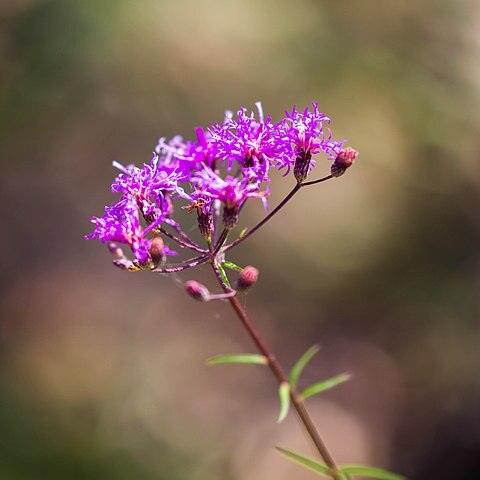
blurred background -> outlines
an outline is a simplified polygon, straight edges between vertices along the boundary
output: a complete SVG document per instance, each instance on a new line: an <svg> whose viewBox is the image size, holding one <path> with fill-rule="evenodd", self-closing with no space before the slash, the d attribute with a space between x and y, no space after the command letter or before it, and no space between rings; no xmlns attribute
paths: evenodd
<svg viewBox="0 0 480 480"><path fill-rule="evenodd" d="M415 480L480 478L480 246L480 4L465 0L426 0L411 3L392 0L141 1L125 0L2 0L0 7L0 145L1 173L0 478L11 480L137 479L142 480L276 480L316 478L277 455L275 445L310 454L309 447L293 415L278 426L275 381L261 366L206 367L205 359L216 354L254 351L227 303L196 304L183 293L180 282L193 278L214 286L207 267L176 278L119 272L102 245L82 239L91 229L88 218L102 213L104 205L111 202L112 159L124 163L148 161L159 136L179 134L192 139L194 126L222 120L224 109L252 108L258 99L276 120L295 103L302 108L315 99L333 120L333 134L361 152L355 166L342 178L304 190L264 229L234 252L230 260L260 268L260 282L246 299L248 311L285 366L290 366L314 342L323 349L307 369L301 386L344 371L353 373L353 381L307 402L318 425L339 463L368 463L398 471ZM276 179L270 204L275 205L292 186L292 178ZM243 224L252 226L264 213L259 205L246 210ZM315 175L327 174L330 163L319 161Z"/></svg>

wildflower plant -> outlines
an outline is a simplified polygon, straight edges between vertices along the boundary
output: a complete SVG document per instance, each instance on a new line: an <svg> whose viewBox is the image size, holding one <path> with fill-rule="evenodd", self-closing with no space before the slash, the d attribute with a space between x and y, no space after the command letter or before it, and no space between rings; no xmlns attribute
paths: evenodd
<svg viewBox="0 0 480 480"><path fill-rule="evenodd" d="M318 453L318 460L278 447L283 455L322 476L337 480L348 480L357 476L388 480L399 480L399 476L381 469L356 465L338 465L319 433L306 407L305 400L349 380L349 374L341 374L314 384L301 391L297 385L303 369L317 352L317 346L306 351L287 374L257 330L239 300L240 296L256 284L259 272L254 266L240 267L229 259L234 248L244 242L270 220L302 189L342 176L353 163L358 154L353 148L344 148L344 141L335 141L329 128L330 118L319 111L317 102L301 111L295 107L277 122L264 115L261 104L256 103L257 112L249 112L243 107L234 114L227 110L222 123L213 123L208 129L196 128L196 140L184 140L180 135L168 140L161 137L149 162L140 167L113 162L119 173L111 186L112 192L119 195L116 201L105 208L105 215L90 219L96 228L86 237L106 243L116 266L123 270L167 274L193 269L203 264L210 266L220 290L215 293L193 279L185 282L185 291L194 299L203 302L218 300L228 301L258 350L254 353L215 356L207 361L211 365L238 363L263 365L269 368L278 381L279 413L278 422L284 421L292 406ZM285 177L293 175L295 181L292 189L281 202L256 225L231 238L239 225L242 211L247 202L261 203L267 212L271 184L270 171L281 171ZM187 233L178 220L178 214L182 209L195 216L199 234L197 240ZM317 160L322 161L322 157L331 163L329 175L308 181ZM175 260L179 249L192 252L193 256L186 260ZM127 255L119 244L130 248ZM233 274L237 281L230 281Z"/></svg>

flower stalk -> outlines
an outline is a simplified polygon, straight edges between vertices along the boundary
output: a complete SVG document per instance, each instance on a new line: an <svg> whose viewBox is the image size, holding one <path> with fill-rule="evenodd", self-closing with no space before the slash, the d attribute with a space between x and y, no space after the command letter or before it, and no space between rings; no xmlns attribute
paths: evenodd
<svg viewBox="0 0 480 480"><path fill-rule="evenodd" d="M279 204L267 215L257 224L248 231L242 236L227 246L222 250L226 252L244 241L256 232L280 211L293 197L302 187L308 186L324 182L332 178L332 175L328 175L320 179L314 181L301 183L297 183L293 188Z"/></svg>
<svg viewBox="0 0 480 480"><path fill-rule="evenodd" d="M295 386L290 385L290 399L300 421L318 453L329 469L329 475L334 480L343 480L333 457L319 433L311 417L308 412L301 396ZM285 384L289 384L288 376L275 356L267 344L261 337L258 331L241 304L237 295L228 298L228 301L245 329L258 350L267 360L267 366L268 366L280 385ZM226 293L232 291L224 283L220 277L214 263L212 263L213 269L216 277L219 283Z"/></svg>
<svg viewBox="0 0 480 480"><path fill-rule="evenodd" d="M141 166L114 164L120 171L112 186L112 191L120 195L116 202L105 207L105 215L90 218L96 229L87 237L106 243L116 266L130 272L143 270L163 274L176 273L193 269L203 264L209 264L220 288L220 293L211 293L208 287L194 280L185 282L185 292L195 300L205 302L217 300L229 302L234 312L258 350L258 354L216 356L208 364L235 363L250 363L268 366L278 383L280 406L279 423L287 416L291 404L323 463L280 448L280 453L333 480L350 480L352 472L369 473L373 478L396 479L401 478L383 470L366 467L337 465L308 412L304 400L346 381L350 375L342 374L312 385L300 393L297 387L297 381L303 368L317 350L314 346L302 356L288 375L258 331L239 300L238 294L248 292L257 284L259 271L251 265L243 268L226 259L226 254L249 238L280 212L300 190L342 176L354 162L358 154L353 148L343 148L344 141L334 141L329 128L330 118L319 111L317 102L302 112L295 107L278 122L274 123L269 115L264 115L261 104L257 102L258 116L242 108L235 114L226 111L224 123L211 124L207 130L196 128L196 142L177 136L168 141L160 139L150 162ZM280 203L249 230L244 230L232 243L227 243L229 235L240 222L243 209L248 200L260 200L266 210L271 183L270 168L293 174L296 184ZM203 242L198 243L187 234L175 217L176 202L189 213L197 212L196 224ZM315 180L306 180L315 166L317 154L323 154L331 161L330 174ZM169 240L182 250L192 251L200 255L183 261L167 262L167 258L179 255L167 245ZM233 289L225 269L234 270L238 276ZM131 247L132 259L125 255L118 243Z"/></svg>

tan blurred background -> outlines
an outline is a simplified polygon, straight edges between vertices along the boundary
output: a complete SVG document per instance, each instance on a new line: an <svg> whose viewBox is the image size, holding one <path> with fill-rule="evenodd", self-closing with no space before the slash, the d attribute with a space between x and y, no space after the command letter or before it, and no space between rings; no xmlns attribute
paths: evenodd
<svg viewBox="0 0 480 480"><path fill-rule="evenodd" d="M278 480L315 478L277 455L274 444L309 454L309 448L293 416L278 427L275 385L267 370L245 366L206 368L204 360L214 354L254 350L225 303L198 305L184 295L179 281L194 278L211 283L208 268L174 279L148 274L125 274L114 268L103 246L82 239L92 229L87 219L112 200L108 187L115 173L110 161L126 163L147 161L158 137L179 133L190 139L195 126L221 120L225 108L252 107L258 99L277 119L285 109L319 100L321 110L332 116L334 134L362 152L354 168L340 179L303 191L270 225L235 251L230 260L259 267L262 279L247 299L247 309L287 367L311 344L319 342L323 350L305 372L304 384L347 370L354 374L353 381L307 403L339 462L370 463L402 472L412 479L480 479L480 246L480 87L480 4L465 0L428 0L407 3L394 0L269 1L2 0L0 6L1 312L0 335L0 478L11 480L160 480ZM272 205L291 187L292 179L279 179L273 186ZM246 210L245 225L252 225L262 214L260 207ZM327 163L319 162L318 175L328 171Z"/></svg>

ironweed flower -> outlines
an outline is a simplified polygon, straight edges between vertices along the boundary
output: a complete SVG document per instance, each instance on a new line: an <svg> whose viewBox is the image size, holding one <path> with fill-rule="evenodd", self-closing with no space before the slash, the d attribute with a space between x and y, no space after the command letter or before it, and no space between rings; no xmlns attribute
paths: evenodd
<svg viewBox="0 0 480 480"><path fill-rule="evenodd" d="M130 245L135 257L139 262L144 263L148 261L149 255L149 242L145 237L150 227L144 230L141 226L140 222L138 205L131 196L105 208L105 215L102 217L92 217L91 221L95 226L95 230L85 238L89 239L97 239L104 243L111 242L117 242ZM109 243L109 248L112 248Z"/></svg>
<svg viewBox="0 0 480 480"><path fill-rule="evenodd" d="M223 124L215 123L207 129L197 127L195 142L176 135L170 140L160 139L150 162L141 166L113 164L121 171L112 184L112 192L121 196L116 202L106 207L103 217L93 217L94 231L85 237L106 243L116 266L125 271L149 270L160 273L175 273L204 264L210 264L222 293L211 293L207 287L194 280L185 282L185 290L194 299L200 301L228 300L260 353L212 357L208 364L247 363L268 366L279 383L280 414L278 420L283 422L292 404L321 457L323 464L284 449L278 449L284 455L334 480L338 480L358 474L378 478L400 479L395 475L373 467L338 466L326 446L307 411L303 400L347 381L350 375L342 374L312 385L301 392L296 387L303 368L319 349L311 348L299 359L288 375L258 333L237 296L239 292L247 292L257 283L259 272L254 266L241 267L226 260L226 254L257 231L275 215L302 189L341 176L353 163L358 154L355 150L343 147L344 141L334 141L328 126L331 119L319 111L317 102L299 112L295 107L275 124L270 115L264 116L261 104L257 103L258 115L241 107L235 115L227 110ZM244 230L229 245L226 240L239 222L242 207L251 199L260 199L266 210L271 181L269 174L270 169L278 169L288 175L292 169L296 182L293 188L281 202L256 225L249 230ZM177 204L190 212L197 211L197 225L205 246L200 245L184 231L175 215ZM323 153L331 162L330 174L319 179L304 182L315 165L314 156ZM180 248L196 252L196 257L166 265L166 257L177 255L166 243L167 239L176 242ZM239 272L235 290L230 283L226 269ZM129 260L117 243L129 245L135 258Z"/></svg>
<svg viewBox="0 0 480 480"><path fill-rule="evenodd" d="M323 126L330 123L330 118L319 111L317 103L299 113L296 106L275 124L269 114L265 116L259 101L256 114L243 107L234 114L227 110L223 123L214 123L208 128L196 127L196 140L185 140L178 135L169 140L160 137L151 161L141 166L114 164L120 171L112 184L112 192L120 195L119 201L105 208L104 216L91 218L96 229L85 238L126 244L131 247L136 262L136 269L158 269L166 255L177 255L166 243L167 238L186 248L205 254L207 250L199 245L183 231L175 217L175 205L197 212L199 233L207 240L208 250L216 254L232 247L224 245L228 232L238 224L242 208L249 199L260 198L266 210L271 181L269 171L273 168L289 173L292 168L299 188L315 164L312 156L322 153L334 162L331 175L338 176L348 168L343 159L351 159L350 165L357 154L353 149L342 150L343 141L333 141L331 131ZM152 238L161 238L163 243L162 252L158 252L159 240L152 256L151 243ZM219 223L227 230L222 234L219 230ZM238 238L232 245L239 243L242 239ZM247 233L247 238L258 226ZM174 233L167 231L166 227L173 229Z"/></svg>
<svg viewBox="0 0 480 480"><path fill-rule="evenodd" d="M225 226L232 228L237 224L239 211L244 202L250 198L260 198L263 202L266 209L267 207L266 198L269 194L269 190L260 191L260 182L254 178L226 176L224 179L207 167L190 180L196 184L198 189L196 194L214 200L218 200L223 207L223 222Z"/></svg>
<svg viewBox="0 0 480 480"><path fill-rule="evenodd" d="M123 199L134 199L142 215L148 223L158 220L162 222L164 218L171 213L171 205L168 199L169 195L176 194L184 196L183 190L177 184L188 176L169 165L159 164L159 159L158 155L154 153L150 164L144 164L142 168L131 165L125 167L117 162L113 162L113 165L121 171L113 183L111 188L113 193L121 193Z"/></svg>
<svg viewBox="0 0 480 480"><path fill-rule="evenodd" d="M277 126L272 123L270 115L264 120L263 109L258 101L257 105L258 113L258 120L253 112L248 116L246 108L241 108L237 113L236 118L232 115L228 115L222 125L216 124L210 128L211 142L218 156L226 164L227 172L231 172L236 162L239 166L243 175L249 178L255 178L260 181L269 181L268 173L270 166L275 166L279 163L287 162L290 155L288 139L281 136Z"/></svg>
<svg viewBox="0 0 480 480"><path fill-rule="evenodd" d="M297 110L295 105L291 112L285 112L286 116L280 127L284 134L291 142L292 150L292 157L294 160L294 175L298 182L302 182L307 176L311 169L315 166L312 156L323 151L331 160L335 159L343 145L344 141L332 141L332 135L329 129L325 133L324 123L330 124L330 118L318 110L318 103L312 102L312 112L307 106L302 114ZM292 163L284 165L289 169Z"/></svg>

